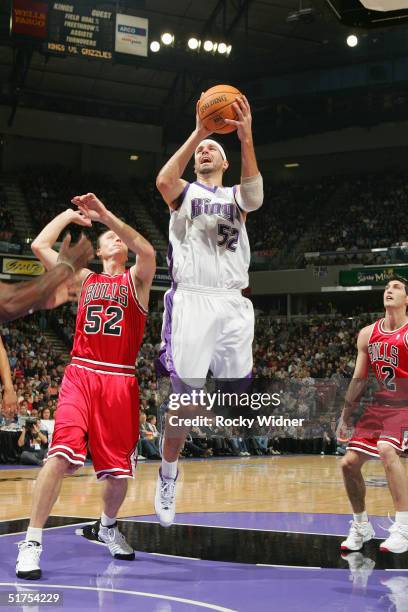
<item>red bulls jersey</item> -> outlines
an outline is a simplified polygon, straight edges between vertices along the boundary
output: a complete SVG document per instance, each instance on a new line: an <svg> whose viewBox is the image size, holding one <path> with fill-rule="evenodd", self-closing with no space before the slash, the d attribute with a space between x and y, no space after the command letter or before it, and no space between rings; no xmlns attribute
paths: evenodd
<svg viewBox="0 0 408 612"><path fill-rule="evenodd" d="M383 399L391 399L399 401L406 400L408 405L408 321L398 329L391 331L386 331L384 327L384 318L375 323L374 328L370 337L368 347L368 352L370 363L377 379L383 389L376 395Z"/></svg>
<svg viewBox="0 0 408 612"><path fill-rule="evenodd" d="M83 283L79 301L74 342L72 352L72 364L81 367L116 374L123 374L134 375L136 358L140 348L143 336L147 313L138 300L134 283L129 270L114 276L106 273L90 273Z"/></svg>

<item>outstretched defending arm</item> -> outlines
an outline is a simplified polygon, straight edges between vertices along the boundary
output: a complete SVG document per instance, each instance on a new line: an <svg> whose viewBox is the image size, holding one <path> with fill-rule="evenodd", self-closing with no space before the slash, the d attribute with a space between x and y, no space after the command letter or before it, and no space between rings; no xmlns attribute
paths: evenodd
<svg viewBox="0 0 408 612"><path fill-rule="evenodd" d="M188 182L181 178L191 158L200 142L211 134L203 125L199 116L198 109L199 102L197 102L196 111L196 127L185 143L180 147L161 169L156 180L156 186L163 198L170 208L176 208L176 201L183 191Z"/></svg>
<svg viewBox="0 0 408 612"><path fill-rule="evenodd" d="M70 247L70 238L68 234L62 245L54 268L34 280L12 284L0 283L0 321L7 321L15 319L43 308L53 307L55 302L54 297L60 286L71 280L76 272L87 264L93 256L93 248L88 239L82 236L76 244Z"/></svg>

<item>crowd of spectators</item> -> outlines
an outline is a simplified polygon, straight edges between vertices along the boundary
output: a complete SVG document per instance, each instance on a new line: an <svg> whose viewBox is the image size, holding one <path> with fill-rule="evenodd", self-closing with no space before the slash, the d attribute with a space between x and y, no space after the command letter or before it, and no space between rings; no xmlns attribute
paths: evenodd
<svg viewBox="0 0 408 612"><path fill-rule="evenodd" d="M45 314L41 312L17 321L1 324L0 333L8 355L14 385L19 405L19 414L23 416L31 415L34 409L38 412L31 416L36 416L40 411L46 407L50 409L52 414L55 409L65 365L64 358L51 347L44 333L47 328L47 319Z"/></svg>
<svg viewBox="0 0 408 612"><path fill-rule="evenodd" d="M331 265L352 263L378 265L393 262L398 255L395 248L404 245L407 238L404 231L408 215L405 204L408 192L408 181L405 174L394 171L386 173L328 177L306 182L292 182L266 185L264 207L254 215L249 215L247 226L256 265L256 256L270 256L271 267L304 267L308 265ZM383 248L383 252L371 250Z"/></svg>
<svg viewBox="0 0 408 612"><path fill-rule="evenodd" d="M20 178L20 185L25 196L30 211L34 229L37 233L56 216L68 208L75 208L71 203L71 199L76 195L91 192L95 193L120 215L123 211L124 204L119 197L120 188L118 183L104 175L81 175L76 172L59 166L44 168L27 168ZM96 225L86 229L86 233L94 240L102 229ZM69 228L74 238L85 228L73 225Z"/></svg>
<svg viewBox="0 0 408 612"><path fill-rule="evenodd" d="M216 427L214 423L206 427L194 427L182 452L186 457L239 456L273 454L303 450L311 452L334 452L334 432L345 390L353 371L356 352L355 343L358 330L373 319L373 315L361 314L349 318L341 315L310 315L290 322L258 312L254 345L254 376L280 395L279 409L274 412L287 418L303 418L306 426L298 428L287 423L252 430L250 435L235 427ZM41 429L49 439L52 434L52 425L65 364L64 358L51 348L44 335L47 326L53 326L70 347L75 323L75 304L67 304L52 313L40 313L16 322L2 325L0 330L8 355L18 402L17 426L22 425L27 417L42 419ZM140 391L140 429L139 458L159 459L156 417L160 405L166 397L168 383L156 378L154 363L159 348L162 313L154 310L149 315L143 344L137 362L137 368Z"/></svg>
<svg viewBox="0 0 408 612"><path fill-rule="evenodd" d="M338 407L337 402L354 367L356 331L371 320L372 316L360 314L349 318L333 313L329 318L310 312L307 317L289 322L258 312L254 345L254 375L271 381L281 394L280 413L291 416L301 415L309 424L299 431L285 425L258 432L250 438L233 428L197 428L191 432L183 451L186 456L272 454L292 448L294 439L317 440L327 451L333 439ZM309 250L335 252L340 261L363 261L361 250L403 244L406 215L405 206L408 183L402 174L390 173L386 175L327 178L309 183L266 185L264 207L248 219L248 230L253 250L282 264L285 256L294 259ZM49 346L43 333L48 326L52 326L70 348L74 334L76 305L68 304L47 315L40 313L21 321L4 325L0 330L8 354L19 405L17 422L21 425L25 416L36 418L42 410L49 409L50 415L42 421L52 421L65 364L64 359ZM120 186L107 177L80 176L59 167L40 173L36 170L26 172L20 181L33 211L33 220L38 231L54 216L68 207L74 193L94 191L118 214L132 224L133 214L128 202L122 199ZM152 310L137 363L140 392L141 430L139 453L141 457L158 458L157 434L152 420L163 400L163 389L156 377L154 363L159 348L162 313ZM152 182L141 183L132 184L138 204L147 205L150 216L165 233L167 225L166 208ZM0 190L0 227L11 227L7 214L2 216L2 194ZM371 264L384 256L372 254Z"/></svg>
<svg viewBox="0 0 408 612"><path fill-rule="evenodd" d="M336 201L337 206L331 207L326 206L313 220L312 226L315 234L309 244L310 250L331 251L342 249L347 251L386 247L404 242L407 238L405 231L405 227L408 216L406 205L408 190L408 182L406 174L394 172L350 177L342 177L338 182L339 196Z"/></svg>
<svg viewBox="0 0 408 612"><path fill-rule="evenodd" d="M0 411L0 425L6 429L22 431L18 444L22 452L21 457L22 463L41 465L54 427L54 416L66 361L60 353L53 349L44 333L48 325L47 316L42 312L14 322L5 323L0 326L0 333L8 355L13 384L17 399L17 411L15 415L6 414ZM39 437L39 441L32 436L34 430Z"/></svg>
<svg viewBox="0 0 408 612"><path fill-rule="evenodd" d="M151 195L150 184L141 183L136 190L131 189L125 190L123 186L106 175L97 175L93 174L83 175L59 166L43 168L39 172L36 168L26 169L20 179L20 183L30 210L35 234L39 233L43 228L54 217L70 207L75 208L71 203L71 199L76 195L91 192L95 193L117 216L124 219L127 223L136 228L148 239L154 242L149 234L148 228L140 224L140 220L135 211L138 206L150 206ZM82 230L95 242L98 235L104 231L104 226L94 223L91 228L87 228L71 225L69 230L75 240ZM165 253L161 253L157 255L161 263L165 264Z"/></svg>
<svg viewBox="0 0 408 612"><path fill-rule="evenodd" d="M13 217L8 210L6 206L7 201L7 197L3 187L0 184L0 240L5 242L14 243L18 242L15 225Z"/></svg>
<svg viewBox="0 0 408 612"><path fill-rule="evenodd" d="M386 248L405 242L404 228L408 213L405 206L408 189L408 182L404 174L394 171L389 173L324 177L308 181L294 181L274 184L265 180L265 196L263 209L248 217L247 226L253 254L253 266L262 257L263 264L272 268L303 267L310 265L330 265L343 263L379 264L390 263L393 252L371 252L371 249ZM93 191L106 201L114 212L136 226L150 238L148 228L140 227L140 216L136 222L135 207L143 206L163 236L167 235L169 214L153 181L132 181L125 191L121 185L105 175L82 175L60 167L26 170L20 181L31 210L35 231L39 231L54 216L68 207L73 194ZM304 257L308 252L320 252L320 256ZM100 231L97 227L89 232L93 237ZM159 252L159 264L163 263L163 253ZM1 228L1 196L0 192L0 232ZM6 218L5 225L11 227ZM132 203L128 201L132 193Z"/></svg>

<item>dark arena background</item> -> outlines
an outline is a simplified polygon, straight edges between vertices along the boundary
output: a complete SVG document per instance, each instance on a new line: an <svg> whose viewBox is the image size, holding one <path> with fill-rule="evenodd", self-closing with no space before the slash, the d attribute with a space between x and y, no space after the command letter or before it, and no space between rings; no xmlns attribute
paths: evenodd
<svg viewBox="0 0 408 612"><path fill-rule="evenodd" d="M120 528L137 553L133 563L113 559L106 547L80 537L81 528L101 516L100 486L95 477L90 454L83 468L66 478L43 535L42 579L31 582L16 578L15 559L29 521L33 488L41 464L25 465L17 442L26 419L40 414L49 437L75 329L76 301L1 325L0 332L9 360L18 406L16 414L0 411L0 609L128 610L171 612L202 611L408 612L408 555L379 552L395 511L382 463L373 457L363 467L370 519L377 535L360 550L346 554L339 547L347 534L352 513L343 483L340 463L346 447L336 434L346 389L355 367L357 331L384 316L383 288L395 274L408 279L408 2L403 0L66 0L1 0L0 5L0 280L11 283L36 278L45 271L31 250L31 242L50 220L70 206L72 196L93 191L115 214L142 233L156 249L157 264L142 347L136 363L140 392L140 435L137 470L119 515ZM195 128L195 107L202 91L225 82L244 92L251 105L255 151L264 182L263 208L248 216L247 229L252 251L247 296L255 307L254 378L269 382L282 399L277 415L288 418L242 434L234 425L193 427L181 454L176 523L166 530L157 523L153 502L160 457L156 438L146 426L157 414L165 392L153 366L159 350L165 293L172 283L167 265L169 212L155 184L158 171ZM240 144L235 132L214 137L225 147L230 165L224 184L240 183ZM96 223L84 231L93 239L104 229ZM303 419L301 428L288 423L290 418ZM184 177L195 180L191 162ZM80 227L70 226L75 241ZM90 269L101 270L96 257Z"/></svg>

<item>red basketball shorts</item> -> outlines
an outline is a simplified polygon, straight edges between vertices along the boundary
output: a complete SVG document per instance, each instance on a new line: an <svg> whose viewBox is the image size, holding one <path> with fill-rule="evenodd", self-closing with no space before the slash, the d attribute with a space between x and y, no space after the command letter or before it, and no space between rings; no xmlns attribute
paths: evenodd
<svg viewBox="0 0 408 612"><path fill-rule="evenodd" d="M94 469L99 480L108 476L119 478L133 477L135 462L135 453L139 436L139 403L138 384L135 376L104 374L77 367L73 365L67 365L59 397L55 418L55 427L48 453L48 458L58 455L64 457L74 466L80 467L84 464L88 446L91 453Z"/></svg>
<svg viewBox="0 0 408 612"><path fill-rule="evenodd" d="M353 435L347 446L347 450L353 450L379 458L377 443L379 442L391 445L400 452L404 452L408 447L408 406L392 406L386 405L374 404L367 407L362 416L356 425Z"/></svg>

